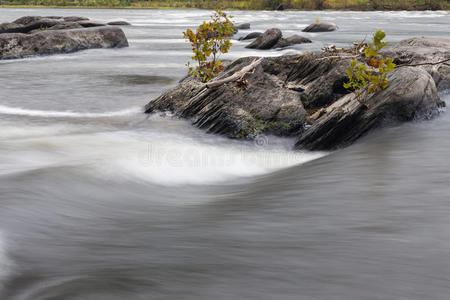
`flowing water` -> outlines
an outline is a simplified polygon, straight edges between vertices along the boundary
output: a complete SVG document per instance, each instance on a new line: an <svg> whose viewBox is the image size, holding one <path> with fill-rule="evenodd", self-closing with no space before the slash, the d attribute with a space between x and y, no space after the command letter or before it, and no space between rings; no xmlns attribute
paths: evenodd
<svg viewBox="0 0 450 300"><path fill-rule="evenodd" d="M235 141L207 134L170 115L144 115L141 110L147 102L175 84L186 72L184 64L189 56L189 48L180 35L187 27L195 26L210 15L210 11L129 10L0 9L0 22L10 21L24 15L80 15L103 21L122 19L134 24L123 28L130 42L130 48L89 50L71 54L0 61L0 300L213 299L384 299L448 299L450 291L450 116L446 112L433 121L406 124L376 131L350 147L330 153L292 152L293 140L268 137L259 144ZM255 55L281 55L319 49L325 45L349 46L353 41L366 39L376 28L384 29L391 42L414 36L450 37L450 13L444 12L234 12L235 22L250 22L253 29L240 31L237 36L278 26L287 35L297 33L316 18L337 23L340 27L338 32L306 34L315 42L279 51L262 52L244 49L245 43L236 41L227 58ZM442 97L450 101L450 93L443 91Z"/></svg>

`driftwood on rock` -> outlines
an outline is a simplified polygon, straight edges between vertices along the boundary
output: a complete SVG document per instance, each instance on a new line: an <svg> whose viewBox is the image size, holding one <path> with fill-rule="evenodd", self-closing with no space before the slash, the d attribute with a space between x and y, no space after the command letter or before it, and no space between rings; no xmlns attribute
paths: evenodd
<svg viewBox="0 0 450 300"><path fill-rule="evenodd" d="M239 71L228 77L206 83L206 87L209 88L214 88L220 86L229 82L235 81L243 78L247 73L251 71L258 65L262 62L263 58L258 58L260 59L255 60L250 64L249 65L244 67Z"/></svg>

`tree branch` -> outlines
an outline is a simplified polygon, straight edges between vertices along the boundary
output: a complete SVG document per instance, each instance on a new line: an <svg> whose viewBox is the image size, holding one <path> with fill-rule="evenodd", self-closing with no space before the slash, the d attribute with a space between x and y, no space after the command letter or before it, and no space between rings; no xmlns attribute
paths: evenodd
<svg viewBox="0 0 450 300"><path fill-rule="evenodd" d="M223 79L208 82L206 85L207 88L214 88L222 85L229 82L235 81L242 78L245 74L251 71L256 67L262 62L263 58L259 58L258 60L255 60L250 64L244 67L240 70L236 72L232 75Z"/></svg>
<svg viewBox="0 0 450 300"><path fill-rule="evenodd" d="M411 67L427 65L436 65L441 64L450 65L448 64L444 64L449 61L450 61L450 59L447 59L433 63L428 63L412 64L406 64L398 65L397 68L402 67L407 67L407 66Z"/></svg>

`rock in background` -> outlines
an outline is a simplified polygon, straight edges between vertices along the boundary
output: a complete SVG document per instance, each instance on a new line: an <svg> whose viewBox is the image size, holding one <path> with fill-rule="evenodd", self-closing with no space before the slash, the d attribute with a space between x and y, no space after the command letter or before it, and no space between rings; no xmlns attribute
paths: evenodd
<svg viewBox="0 0 450 300"><path fill-rule="evenodd" d="M60 53L66 53L93 48L103 48L128 47L128 42L124 33L120 28L107 26L103 23L92 21L87 18L75 16L67 17L51 16L47 17L33 16L24 16L10 23L6 23L0 24L0 59L8 59L19 58L36 55L46 55Z"/></svg>

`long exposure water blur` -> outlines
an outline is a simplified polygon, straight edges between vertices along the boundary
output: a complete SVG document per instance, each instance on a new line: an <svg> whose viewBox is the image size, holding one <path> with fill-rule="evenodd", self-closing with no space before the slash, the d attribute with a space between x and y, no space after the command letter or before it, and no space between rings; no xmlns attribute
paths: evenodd
<svg viewBox="0 0 450 300"><path fill-rule="evenodd" d="M378 130L347 148L333 152L301 152L292 150L294 140L270 137L263 146L207 134L191 126L188 121L158 114L147 116L141 111L146 103L175 84L185 75L190 49L180 33L206 19L212 12L203 10L0 9L0 24L27 15L82 15L99 21L126 20L133 26L123 28L130 44L130 48L89 50L70 54L0 61L0 300L227 299L299 299L303 300L396 299L448 299L450 292L450 116L445 112L432 121L410 123ZM245 50L246 43L235 40L227 59L256 55L277 56L321 49L325 45L348 46L371 35L376 28L385 30L389 41L394 43L408 37L418 36L450 38L450 13L441 11L413 12L305 12L233 11L234 22L251 22L252 30L241 30L235 37L277 26L287 36L298 33L317 18L339 24L338 32L305 34L314 41L279 51ZM450 100L450 90L440 93L444 100Z"/></svg>

